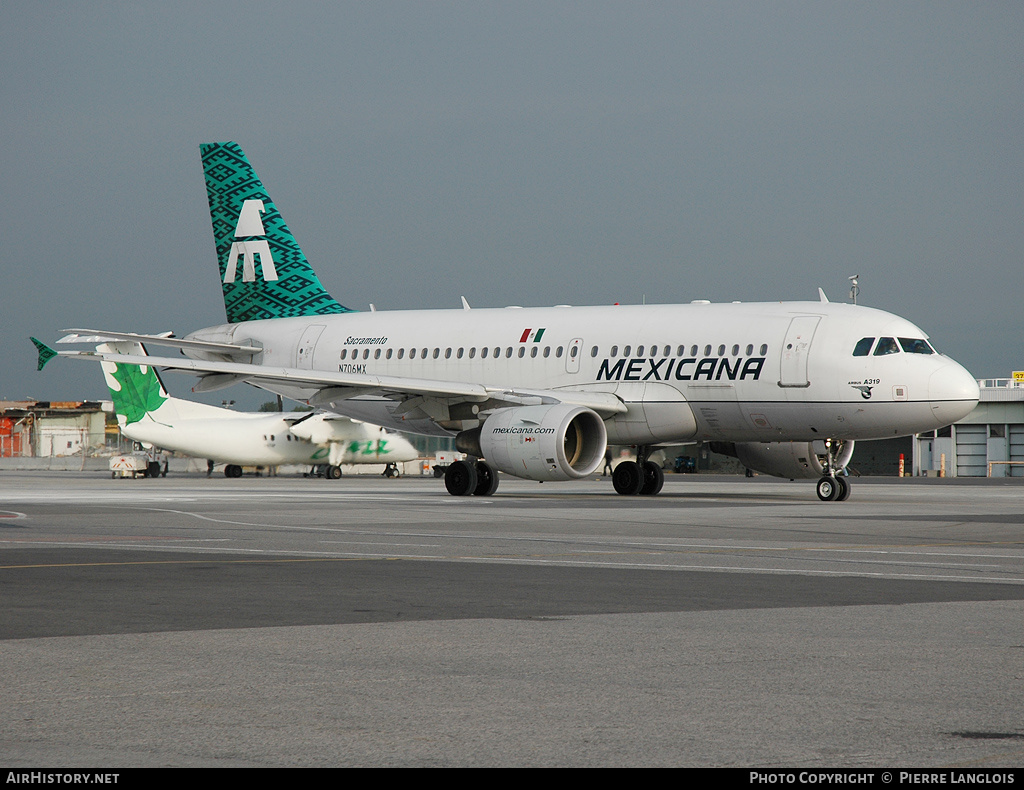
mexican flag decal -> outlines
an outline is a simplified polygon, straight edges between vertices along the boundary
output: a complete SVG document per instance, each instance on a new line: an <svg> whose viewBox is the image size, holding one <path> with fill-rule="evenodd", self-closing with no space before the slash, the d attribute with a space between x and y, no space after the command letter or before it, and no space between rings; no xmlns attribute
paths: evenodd
<svg viewBox="0 0 1024 790"><path fill-rule="evenodd" d="M520 343L533 342L540 342L541 339L545 331L545 327L535 330L528 328L524 330L519 341Z"/></svg>

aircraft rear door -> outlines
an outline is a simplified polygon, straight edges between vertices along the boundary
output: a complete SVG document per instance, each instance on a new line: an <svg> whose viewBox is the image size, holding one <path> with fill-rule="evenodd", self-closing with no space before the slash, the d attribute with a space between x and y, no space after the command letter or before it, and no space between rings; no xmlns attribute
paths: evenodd
<svg viewBox="0 0 1024 790"><path fill-rule="evenodd" d="M783 344L779 386L784 387L808 387L810 383L808 377L808 359L812 340L822 316L797 316L792 319Z"/></svg>
<svg viewBox="0 0 1024 790"><path fill-rule="evenodd" d="M304 331L298 345L296 357L296 367L300 369L312 369L313 365L313 356L316 345L321 335L325 328L325 325L309 325Z"/></svg>

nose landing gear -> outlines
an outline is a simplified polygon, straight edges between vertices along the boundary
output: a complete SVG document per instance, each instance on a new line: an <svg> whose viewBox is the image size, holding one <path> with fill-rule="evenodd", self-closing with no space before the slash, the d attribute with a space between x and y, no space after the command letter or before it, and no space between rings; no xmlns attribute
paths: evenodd
<svg viewBox="0 0 1024 790"><path fill-rule="evenodd" d="M838 440L825 439L826 457L823 467L824 476L820 478L816 486L816 492L819 499L823 501L844 501L850 496L850 485L847 478L838 474L843 471L839 466L838 459L843 449L843 442Z"/></svg>
<svg viewBox="0 0 1024 790"><path fill-rule="evenodd" d="M816 489L818 497L823 501L844 501L849 497L850 489L850 485L846 478L842 477L833 477L825 476L820 479L817 484Z"/></svg>

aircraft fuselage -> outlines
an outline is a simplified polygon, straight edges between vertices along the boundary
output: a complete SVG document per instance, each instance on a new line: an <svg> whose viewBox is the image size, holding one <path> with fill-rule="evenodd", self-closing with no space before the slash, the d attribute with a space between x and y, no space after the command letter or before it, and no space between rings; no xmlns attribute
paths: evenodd
<svg viewBox="0 0 1024 790"><path fill-rule="evenodd" d="M266 366L495 385L510 390L570 390L613 393L627 405L627 412L606 419L609 444L653 444L688 440L752 442L877 439L931 430L954 422L972 411L978 400L978 383L961 365L927 347L925 332L903 318L872 308L829 302L756 303L395 311L249 321L199 330L188 338L263 347L253 362ZM323 404L336 412L395 429L430 434L456 433L475 416L456 406L447 420L399 408L400 402L370 395L339 396ZM279 382L261 386L302 401L315 395L317 387ZM896 349L881 353L882 339L892 339ZM857 346L870 338L876 342L865 352Z"/></svg>
<svg viewBox="0 0 1024 790"><path fill-rule="evenodd" d="M327 464L332 455L327 443L317 444L294 434L292 430L295 420L275 415L235 413L222 409L213 409L218 413L206 418L178 420L172 424L164 423L149 417L122 427L121 432L128 438L192 456L227 464L273 466L292 464ZM354 424L346 428L334 461L339 464L382 463L412 460L416 455L415 451L404 438L390 434L383 434L374 425Z"/></svg>

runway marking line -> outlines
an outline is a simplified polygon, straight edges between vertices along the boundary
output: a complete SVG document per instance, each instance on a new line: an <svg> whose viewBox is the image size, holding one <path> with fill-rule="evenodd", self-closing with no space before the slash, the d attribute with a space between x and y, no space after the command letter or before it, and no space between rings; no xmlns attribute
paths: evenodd
<svg viewBox="0 0 1024 790"><path fill-rule="evenodd" d="M827 576L845 576L967 582L996 582L1004 584L1024 584L1024 578L982 577L971 577L935 574L860 572L778 568L765 568L734 566L698 566L619 562L599 563L578 560L571 562L561 559L532 557L524 564L549 565L577 565L581 567L602 567L641 568L655 570L683 570L705 572L742 572L764 574ZM229 560L218 559L111 562L35 564L17 565L0 565L0 570L147 565L232 564L271 564L325 562L346 562L376 560L399 561L405 560L424 561L432 560L506 563L511 562L523 562L523 559L509 559L498 556L483 557L468 555L458 558L411 556L364 556L357 557L330 557L277 559L261 558Z"/></svg>
<svg viewBox="0 0 1024 790"><path fill-rule="evenodd" d="M40 544L57 543L63 545L73 545L93 543L145 541L186 542L228 542L230 538L187 538L152 536L98 536L100 537L62 538L48 538L0 539L0 544Z"/></svg>
<svg viewBox="0 0 1024 790"><path fill-rule="evenodd" d="M262 558L230 560L214 559L215 555L211 555L211 559L201 560L178 560L111 562L73 563L30 564L20 565L0 565L0 570L15 569L87 567L153 565L176 565L199 564L276 564L310 562L346 562L376 560L389 560L396 561L401 558L389 557L346 557L298 558L278 559Z"/></svg>

